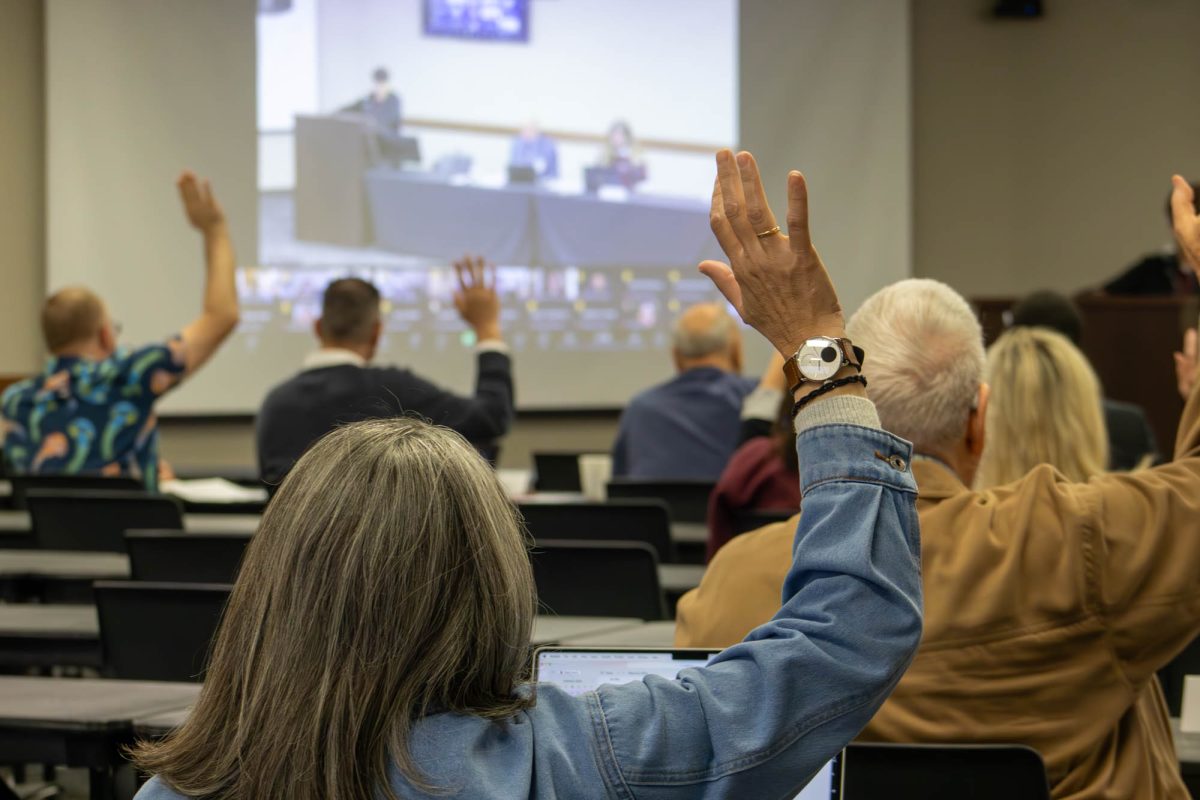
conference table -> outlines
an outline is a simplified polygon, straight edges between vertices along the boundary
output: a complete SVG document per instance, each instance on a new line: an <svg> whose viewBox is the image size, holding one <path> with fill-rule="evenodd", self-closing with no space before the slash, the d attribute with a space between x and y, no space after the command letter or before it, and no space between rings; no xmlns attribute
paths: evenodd
<svg viewBox="0 0 1200 800"><path fill-rule="evenodd" d="M184 514L184 530L206 533L253 534L257 528L262 516L255 514L196 514ZM0 510L0 549L5 547L4 539L10 541L9 547L29 547L32 527L27 511ZM707 527L701 523L676 522L671 524L671 535L674 542L686 544L703 544L707 539ZM562 502L562 496L555 496L551 502ZM521 499L522 502L529 502L536 495Z"/></svg>
<svg viewBox="0 0 1200 800"><path fill-rule="evenodd" d="M198 696L200 685L179 683L7 676L0 676L0 750L6 763L38 763L88 768L90 776L90 796L95 800L110 800L115 797L114 770L124 763L122 748L134 742L133 720L190 707Z"/></svg>
<svg viewBox="0 0 1200 800"><path fill-rule="evenodd" d="M680 268L706 259L723 257L709 227L709 201L696 199L633 194L618 200L595 194L566 194L531 185L488 186L454 181L424 173L377 167L366 172L365 182L376 244L397 253L449 260L459 258L463 252L480 252L496 263L561 268Z"/></svg>
<svg viewBox="0 0 1200 800"><path fill-rule="evenodd" d="M98 616L96 606L81 604L17 604L0 604L0 668L19 668L66 666L99 668L103 667L103 656L100 648Z"/></svg>
<svg viewBox="0 0 1200 800"><path fill-rule="evenodd" d="M99 668L103 666L98 615L95 606L84 604L43 604L16 603L0 605L0 667L10 668L72 666ZM604 635L619 637L624 631L632 638L638 630L649 623L632 618L538 615L535 621L531 639L532 646L575 642L583 638Z"/></svg>

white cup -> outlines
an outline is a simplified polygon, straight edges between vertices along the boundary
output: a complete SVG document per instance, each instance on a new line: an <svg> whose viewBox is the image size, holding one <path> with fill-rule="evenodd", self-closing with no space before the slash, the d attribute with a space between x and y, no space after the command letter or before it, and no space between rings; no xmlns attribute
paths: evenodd
<svg viewBox="0 0 1200 800"><path fill-rule="evenodd" d="M580 479L583 493L588 500L602 502L606 500L606 487L612 475L612 456L605 454L585 454L578 457Z"/></svg>

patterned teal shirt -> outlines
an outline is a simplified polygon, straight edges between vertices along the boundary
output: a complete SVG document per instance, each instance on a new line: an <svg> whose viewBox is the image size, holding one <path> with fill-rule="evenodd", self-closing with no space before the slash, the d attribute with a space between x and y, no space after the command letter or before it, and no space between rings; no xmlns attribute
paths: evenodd
<svg viewBox="0 0 1200 800"><path fill-rule="evenodd" d="M42 374L10 386L0 397L0 423L3 427L4 457L14 474L83 474L133 477L143 481L150 491L158 489L158 440L154 402L182 379L185 368L182 339L175 337L168 341L131 351L122 348L105 360L95 361L73 357L50 358Z"/></svg>

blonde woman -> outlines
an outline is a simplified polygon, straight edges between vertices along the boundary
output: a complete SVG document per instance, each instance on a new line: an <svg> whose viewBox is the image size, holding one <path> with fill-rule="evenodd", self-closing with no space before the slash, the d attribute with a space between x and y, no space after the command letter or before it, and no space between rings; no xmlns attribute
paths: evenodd
<svg viewBox="0 0 1200 800"><path fill-rule="evenodd" d="M988 436L981 462L977 488L984 489L1018 481L1039 464L1050 464L1072 481L1085 481L1104 472L1108 461L1108 441L1105 428L1100 383L1085 356L1063 335L1045 328L1019 327L1006 332L988 349L986 374L991 390L986 421Z"/></svg>
<svg viewBox="0 0 1200 800"><path fill-rule="evenodd" d="M437 797L520 799L790 797L869 721L906 669L921 636L919 554L910 445L878 429L878 418L860 383L852 382L813 397L811 384L798 389L797 444L806 513L796 532L794 565L784 584L784 604L773 620L699 669L685 669L675 681L653 677L574 697L555 687L524 684L536 604L525 534L493 471L456 433L409 420L369 421L334 430L302 457L279 488L249 548L217 637L203 690L189 719L167 740L138 749L137 764L157 774L139 793L140 800L353 800ZM733 266L707 261L701 268L747 320L785 354L814 337L845 335L838 297L808 237L806 189L798 172L789 176L789 234L778 233L750 155L721 151L712 225Z"/></svg>

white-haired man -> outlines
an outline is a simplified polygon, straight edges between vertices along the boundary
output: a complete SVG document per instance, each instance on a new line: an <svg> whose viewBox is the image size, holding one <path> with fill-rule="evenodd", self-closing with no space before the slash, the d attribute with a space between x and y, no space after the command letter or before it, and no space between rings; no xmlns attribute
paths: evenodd
<svg viewBox="0 0 1200 800"><path fill-rule="evenodd" d="M980 328L966 302L946 285L916 279L890 286L869 299L847 324L848 336L870 354L863 369L885 428L914 442L913 474L918 482L926 617L921 651L894 693L864 732L865 739L901 742L1007 742L1031 745L1043 754L1055 798L1185 799L1189 796L1179 773L1162 692L1154 674L1200 632L1200 409L1194 340L1177 359L1181 390L1188 398L1172 463L1133 474L1111 474L1080 485L1043 464L1017 483L980 493L970 489L984 444L987 399ZM770 618L778 606L782 581L779 564L790 556L791 536L785 524L737 537L718 552L699 587L679 602L677 645L727 646ZM1194 212L1191 187L1176 177L1174 198L1179 239L1200 256L1200 216Z"/></svg>
<svg viewBox="0 0 1200 800"><path fill-rule="evenodd" d="M741 375L743 356L739 327L722 306L715 303L701 303L684 310L674 327L672 355L678 375L635 396L622 414L613 453L613 473L617 476L646 479L717 480L739 442L743 403L759 382Z"/></svg>

